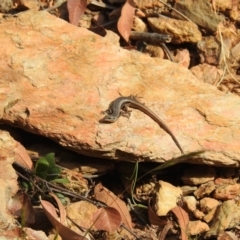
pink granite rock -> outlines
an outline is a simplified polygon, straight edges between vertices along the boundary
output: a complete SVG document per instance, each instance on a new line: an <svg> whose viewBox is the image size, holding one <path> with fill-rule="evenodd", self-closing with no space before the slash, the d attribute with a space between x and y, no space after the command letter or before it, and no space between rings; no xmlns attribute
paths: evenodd
<svg viewBox="0 0 240 240"><path fill-rule="evenodd" d="M82 28L78 28L45 12L26 11L14 17L10 17L0 22L0 33L1 45L0 52L1 88L0 97L1 101L0 114L3 122L19 127L28 131L48 137L65 147L86 155L128 161L150 161L163 162L181 154L169 135L150 118L138 110L133 110L129 119L122 117L114 124L102 124L98 122L102 117L101 111L106 109L111 101L118 97L120 93L125 96L132 94L137 94L142 97L141 101L165 121L176 137L186 153L201 150L207 151L197 160L189 160L193 162L221 165L237 165L240 158L240 99L230 94L224 94L213 87L197 80L189 70L177 64L168 61L150 57L138 52L125 50L103 38Z"/></svg>

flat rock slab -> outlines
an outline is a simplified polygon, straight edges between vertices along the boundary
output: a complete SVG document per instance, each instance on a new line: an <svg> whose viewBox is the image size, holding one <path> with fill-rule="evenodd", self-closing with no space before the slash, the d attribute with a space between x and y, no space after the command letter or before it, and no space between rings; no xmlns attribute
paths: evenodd
<svg viewBox="0 0 240 240"><path fill-rule="evenodd" d="M103 117L101 111L106 110L110 102L118 97L120 93L125 96L136 94L142 97L141 101L161 118L170 128L186 153L201 150L205 150L200 159L192 161L209 164L224 165L237 165L240 160L240 98L229 94L225 94L217 90L212 86L198 81L188 69L168 61L150 57L138 52L125 50L111 43L107 38L103 38L82 28L78 28L45 12L28 11L1 21L0 38L2 42L0 50L1 62L0 97L1 101L0 114L3 122L19 127L31 132L45 136L72 150L86 155L119 160L132 161L148 161L163 162L174 157L180 156L180 152L169 135L145 114L137 110L132 110L130 118L121 117L114 124L102 124L98 121Z"/></svg>

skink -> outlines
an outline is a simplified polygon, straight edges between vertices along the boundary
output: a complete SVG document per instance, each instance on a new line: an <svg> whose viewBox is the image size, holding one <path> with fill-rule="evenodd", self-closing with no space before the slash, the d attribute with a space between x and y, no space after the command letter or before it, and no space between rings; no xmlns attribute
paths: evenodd
<svg viewBox="0 0 240 240"><path fill-rule="evenodd" d="M174 135L167 125L152 111L147 107L143 104L138 101L133 95L128 96L130 97L120 97L111 102L108 109L103 112L107 115L102 119L101 118L101 122L112 123L116 121L121 115L124 115L129 114L127 107L129 107L141 110L144 113L150 117L159 124L160 127L162 128L170 135L182 154L184 154L184 153L179 143Z"/></svg>

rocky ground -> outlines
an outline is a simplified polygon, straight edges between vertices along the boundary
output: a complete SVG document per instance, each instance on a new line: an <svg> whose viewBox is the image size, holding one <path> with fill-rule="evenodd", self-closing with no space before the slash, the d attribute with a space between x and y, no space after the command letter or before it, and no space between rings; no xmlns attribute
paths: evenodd
<svg viewBox="0 0 240 240"><path fill-rule="evenodd" d="M240 6L238 1L140 1L87 1L83 0L53 1L4 0L0 4L1 73L0 104L1 171L0 178L1 197L0 234L5 239L50 239L56 237L56 231L64 239L231 239L240 239L239 225L240 221L239 195L240 130L239 67L240 53L239 32ZM132 108L128 117L120 117L115 123L102 124L103 111L109 108L109 103L120 96L137 95L137 99L163 120L171 130L183 149L183 155L169 134L144 112ZM79 227L74 226L69 219L73 220ZM57 203L59 212L54 211Z"/></svg>

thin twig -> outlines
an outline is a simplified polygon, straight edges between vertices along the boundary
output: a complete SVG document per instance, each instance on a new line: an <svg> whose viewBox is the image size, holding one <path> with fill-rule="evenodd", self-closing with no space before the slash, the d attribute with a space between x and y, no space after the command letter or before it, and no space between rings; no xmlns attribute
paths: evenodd
<svg viewBox="0 0 240 240"><path fill-rule="evenodd" d="M223 55L223 59L224 61L225 67L230 76L238 83L240 83L232 74L229 69L226 61L226 55L224 49L224 44L221 32L219 25L217 29L220 37L221 45L221 54ZM217 87L219 86L223 79L223 76L217 85ZM224 72L225 74L225 71Z"/></svg>
<svg viewBox="0 0 240 240"><path fill-rule="evenodd" d="M95 205L95 206L104 208L105 207L109 207L106 204L98 201L94 201L88 198L75 193L71 191L65 189L52 183L45 180L35 175L31 170L24 167L16 162L14 162L13 165L13 167L21 169L27 176L25 176L17 170L15 168L16 173L21 177L26 180L32 182L37 189L41 192L45 192L39 188L36 183L37 182L40 182L46 185L48 189L48 190L61 193L64 195L72 196L73 197L78 198L78 199L87 201ZM136 239L140 240L139 238L134 232L124 225L122 222L120 226L132 234ZM31 178L35 179L37 181L35 182L33 182Z"/></svg>

